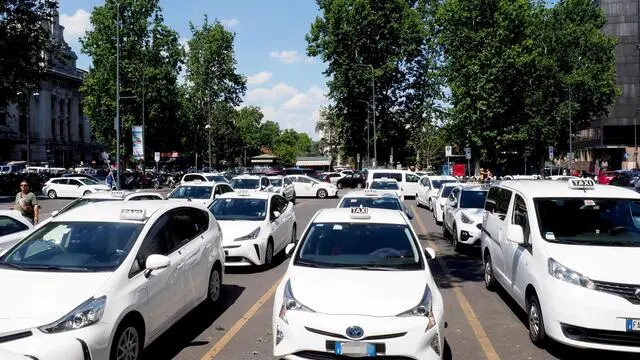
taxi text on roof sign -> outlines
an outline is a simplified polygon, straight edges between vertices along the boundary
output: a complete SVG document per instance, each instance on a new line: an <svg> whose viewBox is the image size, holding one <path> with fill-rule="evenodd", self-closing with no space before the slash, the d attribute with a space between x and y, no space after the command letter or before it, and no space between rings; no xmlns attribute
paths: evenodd
<svg viewBox="0 0 640 360"><path fill-rule="evenodd" d="M249 195L249 191L245 189L240 189L236 190L237 194L241 196L247 196Z"/></svg>
<svg viewBox="0 0 640 360"><path fill-rule="evenodd" d="M121 210L120 219L123 220L144 220L146 215L146 213L144 209L123 209Z"/></svg>
<svg viewBox="0 0 640 360"><path fill-rule="evenodd" d="M125 192L123 191L112 191L110 196L117 197L121 198L125 196Z"/></svg>
<svg viewBox="0 0 640 360"><path fill-rule="evenodd" d="M595 188L595 181L591 179L569 179L569 188L574 189L582 189L591 188L591 189Z"/></svg>
<svg viewBox="0 0 640 360"><path fill-rule="evenodd" d="M368 214L369 208L363 207L353 207L355 208L351 208L351 213L354 214Z"/></svg>

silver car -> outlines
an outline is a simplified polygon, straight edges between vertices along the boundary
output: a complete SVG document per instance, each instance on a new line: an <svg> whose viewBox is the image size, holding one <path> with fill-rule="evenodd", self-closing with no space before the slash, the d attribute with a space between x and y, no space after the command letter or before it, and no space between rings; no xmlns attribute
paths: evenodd
<svg viewBox="0 0 640 360"><path fill-rule="evenodd" d="M296 201L296 197L295 188L293 183L290 178L285 177L277 175L279 176L270 176L268 177L273 187L272 191L281 195L293 203L297 202Z"/></svg>

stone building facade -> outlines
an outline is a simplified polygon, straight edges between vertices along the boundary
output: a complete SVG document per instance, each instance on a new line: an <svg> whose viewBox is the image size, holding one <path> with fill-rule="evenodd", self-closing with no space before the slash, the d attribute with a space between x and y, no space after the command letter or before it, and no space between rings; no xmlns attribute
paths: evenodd
<svg viewBox="0 0 640 360"><path fill-rule="evenodd" d="M53 65L48 67L37 88L27 90L15 89L19 96L17 103L9 105L6 109L0 109L0 162L25 160L34 165L46 164L52 167L67 167L83 164L91 164L92 160L100 159L101 146L92 139L89 121L83 112L82 96L79 89L87 72L76 68L76 55L63 38L64 27L59 24L59 19L56 15L51 22L43 25L50 29L53 38L59 45L64 55L53 61Z"/></svg>

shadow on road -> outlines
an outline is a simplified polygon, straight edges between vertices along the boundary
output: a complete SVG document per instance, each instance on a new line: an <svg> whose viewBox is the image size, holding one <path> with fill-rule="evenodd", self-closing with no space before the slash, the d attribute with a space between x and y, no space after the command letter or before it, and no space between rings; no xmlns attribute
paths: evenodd
<svg viewBox="0 0 640 360"><path fill-rule="evenodd" d="M283 250L273 257L273 261L271 266L244 266L230 267L232 266L225 267L225 273L232 274L250 274L263 273L271 270L278 267L290 257L285 255L284 250Z"/></svg>
<svg viewBox="0 0 640 360"><path fill-rule="evenodd" d="M222 287L222 297L219 306L215 309L209 309L205 306L201 305L190 312L170 328L150 345L143 353L142 360L149 360L172 359L183 349L189 347L209 345L209 341L194 341L203 331L207 329L229 308L239 299L245 288L237 285L224 284Z"/></svg>
<svg viewBox="0 0 640 360"><path fill-rule="evenodd" d="M440 234L436 235L430 234L430 236L422 235L418 235L419 239L423 241L430 240L436 242L439 251L436 256L445 263L451 275L447 277L437 260L430 260L429 264L439 288L451 288L465 282L484 282L483 267L480 257L480 249L475 247L463 248L460 252L456 253L451 247L448 240L444 239Z"/></svg>

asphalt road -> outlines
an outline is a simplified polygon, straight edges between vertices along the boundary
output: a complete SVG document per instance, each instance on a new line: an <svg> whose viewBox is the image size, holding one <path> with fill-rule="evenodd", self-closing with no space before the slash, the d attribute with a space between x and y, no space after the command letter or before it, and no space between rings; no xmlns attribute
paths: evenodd
<svg viewBox="0 0 640 360"><path fill-rule="evenodd" d="M430 268L436 279L445 301L446 338L445 359L487 360L514 359L638 359L638 355L580 350L553 343L542 349L536 347L530 342L526 325L526 315L503 291L491 292L484 289L482 263L477 249L469 249L458 255L442 236L441 227L436 225L429 210L415 208L415 201L407 200L416 215L413 224L424 246L430 246L437 250L437 259L430 261ZM228 270L224 277L223 298L220 308L212 313L200 308L191 312L145 350L143 359L150 360L176 359L191 360L204 359L235 360L272 360L271 314L275 287L284 273L288 260L281 255L273 268L267 270L257 269ZM300 235L315 212L319 209L338 205L336 199L300 199L295 209ZM70 200L41 200L43 220Z"/></svg>

